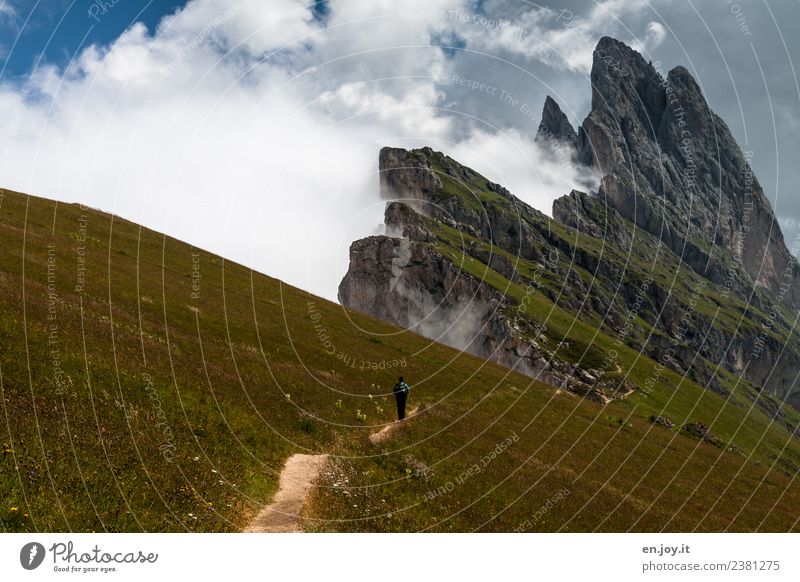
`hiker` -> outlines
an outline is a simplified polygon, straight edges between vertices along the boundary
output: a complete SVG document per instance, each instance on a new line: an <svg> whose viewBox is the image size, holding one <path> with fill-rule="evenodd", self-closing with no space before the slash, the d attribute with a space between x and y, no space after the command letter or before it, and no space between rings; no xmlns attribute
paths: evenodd
<svg viewBox="0 0 800 582"><path fill-rule="evenodd" d="M404 379L401 375L398 382L394 387L394 393L396 401L398 414L398 419L402 421L405 417L405 411L406 403L410 390L409 385L404 382Z"/></svg>

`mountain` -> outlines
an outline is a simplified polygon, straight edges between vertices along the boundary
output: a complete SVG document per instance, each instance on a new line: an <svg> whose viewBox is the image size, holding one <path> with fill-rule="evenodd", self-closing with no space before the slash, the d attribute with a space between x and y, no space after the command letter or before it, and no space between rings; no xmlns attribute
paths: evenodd
<svg viewBox="0 0 800 582"><path fill-rule="evenodd" d="M206 251L98 210L0 189L0 532L240 531L274 495L285 460L294 453L326 452L330 459L303 514L303 529L316 531L797 531L800 510L798 412L779 397L790 392L774 376L790 377L793 343L782 353L776 348L791 333L785 322L790 313L767 287L756 287L753 303L743 299L747 272L729 293L613 206L605 193L572 193L556 202L553 220L522 203L501 186L433 150L384 149L379 155L388 234L354 242L351 267L340 288L344 308ZM380 443L368 438L394 418L392 387L401 373L411 385L410 408L419 412ZM573 139L552 101L548 140ZM779 364L770 375L767 363L745 366L751 347ZM594 163L581 157L582 129L574 136L575 163Z"/></svg>
<svg viewBox="0 0 800 582"><path fill-rule="evenodd" d="M580 159L590 160L603 177L600 191L610 207L648 233L655 236L694 270L718 285L725 285L743 299L763 307L777 297L788 307L800 307L800 270L786 245L774 213L746 158L724 121L710 109L696 81L684 67L675 67L664 77L634 49L606 36L596 46L591 74L592 90L591 110L581 127L577 141ZM754 290L754 282L771 292L772 297L765 300Z"/></svg>
<svg viewBox="0 0 800 582"><path fill-rule="evenodd" d="M671 399L652 396L665 368L679 376L663 388L673 395L691 384L719 396L720 413L733 406L745 414L755 408L791 435L798 435L800 345L793 330L797 302L796 261L788 252L775 217L743 154L723 122L709 108L693 78L680 66L663 77L634 50L606 37L597 45L592 73L592 110L577 133L551 97L545 104L537 142L574 146L573 162L590 164L603 176L598 193L572 192L554 202L552 220L469 168L430 148L411 151L385 147L378 156L382 193L389 201L386 212L386 234L353 243L350 267L338 290L341 304L407 328L599 402L633 398L658 418L668 409Z"/></svg>
<svg viewBox="0 0 800 582"><path fill-rule="evenodd" d="M304 529L318 531L661 531L796 531L800 489L793 478L800 463L797 443L757 407L748 412L686 381L677 392L657 386L652 398L669 397L671 420L692 422L692 432L651 422L632 397L603 406L307 293L207 252L98 210L0 190L0 400L3 427L0 442L0 531L239 531L274 494L285 458L296 452L325 452L331 459L304 514ZM376 446L367 437L393 418L391 388L400 373L411 383L411 405L421 411L388 441ZM681 378L667 369L664 382L677 386Z"/></svg>

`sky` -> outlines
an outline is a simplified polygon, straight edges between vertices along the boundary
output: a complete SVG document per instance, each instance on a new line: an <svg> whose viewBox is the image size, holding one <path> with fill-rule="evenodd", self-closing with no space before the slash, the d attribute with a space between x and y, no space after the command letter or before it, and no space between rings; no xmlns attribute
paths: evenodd
<svg viewBox="0 0 800 582"><path fill-rule="evenodd" d="M576 0L541 4L520 0L324 0L315 4L297 0L0 0L0 187L104 209L335 301L337 286L347 268L350 242L380 232L385 201L378 194L377 158L380 146L434 147L477 170L547 214L554 200L587 180L585 174L541 154L533 141L545 96L552 95L577 127L589 110L591 51L600 36L611 35L631 45L665 71L684 64L699 82L712 108L725 120L746 153L790 240L800 232L800 163L800 95L794 61L800 54L800 3L793 1Z"/></svg>

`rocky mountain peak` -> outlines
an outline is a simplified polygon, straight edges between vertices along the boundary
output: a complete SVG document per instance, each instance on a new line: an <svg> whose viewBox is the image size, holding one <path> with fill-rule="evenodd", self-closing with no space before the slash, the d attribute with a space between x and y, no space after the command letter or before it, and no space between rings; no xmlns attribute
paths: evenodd
<svg viewBox="0 0 800 582"><path fill-rule="evenodd" d="M717 283L726 282L746 299L758 284L791 306L800 306L800 272L793 270L789 275L789 291L781 293L782 279L792 262L770 204L752 173L748 161L726 125L710 108L698 84L686 68L678 65L665 78L636 51L616 40L604 36L594 51L592 73L592 109L583 124L578 144L581 159L590 161L601 174L601 192L613 208L647 232L659 237L667 247L700 274Z"/></svg>
<svg viewBox="0 0 800 582"><path fill-rule="evenodd" d="M636 51L623 43L609 37L602 37L593 53L593 64L590 77L592 86L592 106L589 118L603 116L614 117L623 111L638 122L630 130L646 129L657 124L665 104L665 99L661 86L663 80L655 68Z"/></svg>
<svg viewBox="0 0 800 582"><path fill-rule="evenodd" d="M566 116L553 98L548 95L544 104L541 121L539 125L535 140L540 143L546 143L552 141L559 143L565 143L576 149L577 143L578 135Z"/></svg>

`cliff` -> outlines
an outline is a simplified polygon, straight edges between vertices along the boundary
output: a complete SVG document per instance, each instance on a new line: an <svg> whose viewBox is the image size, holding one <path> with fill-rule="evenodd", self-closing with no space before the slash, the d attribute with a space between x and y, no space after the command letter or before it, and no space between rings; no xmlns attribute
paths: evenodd
<svg viewBox="0 0 800 582"><path fill-rule="evenodd" d="M635 391L645 399L667 369L743 408L755 405L793 432L796 428L781 402L800 407L800 393L793 382L800 369L800 346L792 334L792 310L798 303L796 260L789 254L771 208L746 159L723 122L710 110L696 82L679 66L664 78L634 50L605 37L597 47L592 75L592 110L577 132L551 98L546 101L537 140L543 148L554 143L574 149L574 163L592 164L603 177L598 193L572 192L554 202L552 220L515 197L506 189L437 151L384 148L379 157L381 192L390 201L386 213L387 235L354 242L349 270L339 289L342 304L397 324L599 401L627 397Z"/></svg>

